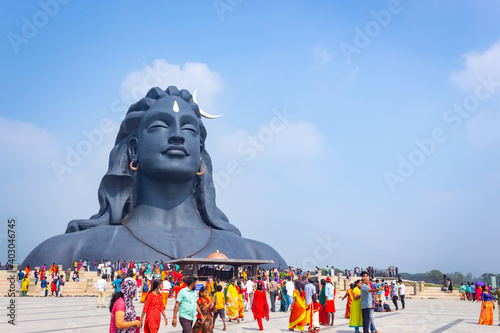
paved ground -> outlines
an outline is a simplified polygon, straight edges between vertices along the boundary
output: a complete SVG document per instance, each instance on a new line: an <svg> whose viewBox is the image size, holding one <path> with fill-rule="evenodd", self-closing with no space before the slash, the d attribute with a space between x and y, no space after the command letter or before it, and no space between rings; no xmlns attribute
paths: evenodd
<svg viewBox="0 0 500 333"><path fill-rule="evenodd" d="M7 308L10 298L0 298L1 317L0 332L76 332L80 333L109 332L110 315L108 309L95 307L96 297L37 298L27 297L25 298L16 298L16 326L8 325ZM380 333L405 332L496 332L500 331L497 314L495 309L495 326L483 326L477 325L480 309L480 304L447 299L407 299L406 310L388 313L376 313L376 324ZM348 319L343 318L346 303L336 299L337 311L334 328L322 328L322 332L354 332L354 329L348 327ZM288 333L288 313L271 313L270 322L264 322L265 331ZM246 321L239 324L235 323L229 323L227 332L242 333L249 333L258 329L256 321L252 320L251 313L246 312ZM160 332L181 332L180 327L174 328L170 326L160 328ZM172 315L173 303L170 299L167 305L167 313L170 322ZM222 332L222 323L217 321L215 332ZM136 303L136 309L139 314L142 309L142 304Z"/></svg>

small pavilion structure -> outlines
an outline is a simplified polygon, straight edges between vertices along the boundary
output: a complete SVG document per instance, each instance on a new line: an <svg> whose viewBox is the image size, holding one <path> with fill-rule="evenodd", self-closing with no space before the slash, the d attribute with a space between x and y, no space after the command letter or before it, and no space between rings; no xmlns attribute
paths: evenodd
<svg viewBox="0 0 500 333"><path fill-rule="evenodd" d="M185 275L197 276L199 279L203 280L207 278L211 275L214 276L218 276L217 272L225 272L225 274L221 274L221 280L233 278L237 278L239 269L242 266L252 266L252 276L255 280L258 265L265 265L274 264L273 260L242 259L230 259L225 255L218 251L211 254L206 258L184 258L168 261L167 264L175 264L180 266ZM200 266L204 266L207 268L210 266L216 267L225 266L232 266L231 271L219 271L214 268L207 269L201 268L200 270Z"/></svg>

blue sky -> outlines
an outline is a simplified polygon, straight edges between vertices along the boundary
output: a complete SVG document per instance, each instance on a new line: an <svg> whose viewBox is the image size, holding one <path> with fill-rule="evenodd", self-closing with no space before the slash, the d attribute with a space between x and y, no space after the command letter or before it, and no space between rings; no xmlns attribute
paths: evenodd
<svg viewBox="0 0 500 333"><path fill-rule="evenodd" d="M97 189L124 110L153 86L198 89L198 101L206 112L224 115L216 120L204 120L208 130L207 149L212 156L218 189L218 205L246 237L270 243L292 266L333 265L339 268L398 265L402 271L419 272L433 269L479 273L497 272L488 253L494 253L495 234L498 230L500 187L500 39L499 4L491 2L376 1L364 2L316 1L163 1L110 3L44 0L0 3L0 76L0 146L4 156L0 165L0 216L18 218L18 256L20 260L40 242L63 231L70 219L87 218L98 211ZM83 152L68 165L68 152ZM54 172L54 165L65 165L70 172ZM6 240L4 231L0 231L0 243ZM2 263L7 255L0 253Z"/></svg>

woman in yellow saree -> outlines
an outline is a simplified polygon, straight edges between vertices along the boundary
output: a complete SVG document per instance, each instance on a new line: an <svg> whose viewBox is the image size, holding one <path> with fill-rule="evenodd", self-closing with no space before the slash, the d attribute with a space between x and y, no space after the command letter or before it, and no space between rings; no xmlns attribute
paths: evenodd
<svg viewBox="0 0 500 333"><path fill-rule="evenodd" d="M295 289L293 293L293 301L291 307L291 311L289 321L289 330L294 332L294 328L302 332L304 331L304 327L306 322L306 310L305 293L302 288L302 284L297 280L295 283Z"/></svg>
<svg viewBox="0 0 500 333"><path fill-rule="evenodd" d="M361 298L360 289L362 285L362 281L358 279L355 283L355 287L352 290L352 300L350 310L349 327L355 328L355 332L359 332L359 328L363 326L362 312L361 307Z"/></svg>
<svg viewBox="0 0 500 333"><path fill-rule="evenodd" d="M207 296L211 302L211 299L212 301L215 292L214 287L213 280L210 276L205 283L205 288L207 291Z"/></svg>
<svg viewBox="0 0 500 333"><path fill-rule="evenodd" d="M238 315L239 319L244 320L244 306L243 287L241 281L239 281L237 282L237 286L236 288L238 292Z"/></svg>
<svg viewBox="0 0 500 333"><path fill-rule="evenodd" d="M234 284L234 280L231 280L231 282L227 288L226 293L226 300L227 304L226 309L226 313L230 321L236 319L239 323L239 307L238 292Z"/></svg>

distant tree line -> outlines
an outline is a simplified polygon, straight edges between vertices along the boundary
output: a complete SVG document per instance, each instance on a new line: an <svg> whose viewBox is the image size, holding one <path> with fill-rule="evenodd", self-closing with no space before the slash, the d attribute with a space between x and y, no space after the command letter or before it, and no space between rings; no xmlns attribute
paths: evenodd
<svg viewBox="0 0 500 333"><path fill-rule="evenodd" d="M400 273L401 278L404 279L416 281L424 281L427 283L439 284L440 286L443 282L443 274L446 274L448 278L452 279L455 285L458 285L462 283L473 282L481 281L487 284L491 282L491 277L496 276L497 283L500 282L500 274L484 273L480 276L473 276L470 272L465 275L460 272L448 273L443 273L439 270L432 270L425 273L418 273L414 274L408 273Z"/></svg>

